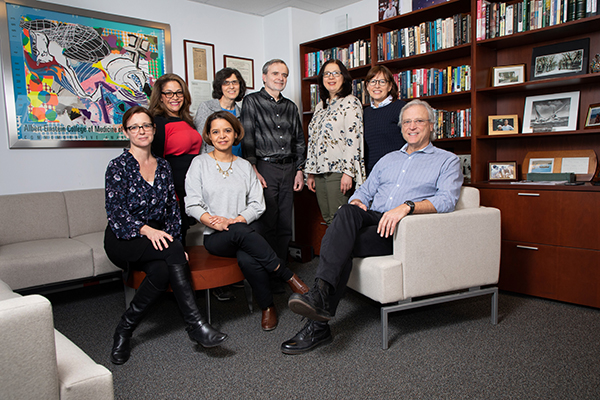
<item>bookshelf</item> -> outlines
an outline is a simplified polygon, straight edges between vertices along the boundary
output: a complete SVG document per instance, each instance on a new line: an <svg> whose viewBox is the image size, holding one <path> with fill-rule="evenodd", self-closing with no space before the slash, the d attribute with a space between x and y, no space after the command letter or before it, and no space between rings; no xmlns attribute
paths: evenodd
<svg viewBox="0 0 600 400"><path fill-rule="evenodd" d="M591 150L600 155L600 129L584 129L587 111L590 104L600 103L600 72L529 81L533 48L586 38L590 39L589 58L600 52L600 15L578 13L580 19L570 20L566 10L572 5L569 1L555 0L545 2L555 9L563 9L564 13L541 14L536 21L524 19L522 10L531 10L533 2L485 2L488 9L498 12L510 9L513 16L512 25L498 16L494 35L481 29L482 18L491 19L480 11L484 2L476 0L452 0L447 2L300 45L301 56L307 52L347 46L358 40L371 40L370 65L350 69L353 79L363 79L371 66L383 64L399 75L405 71L443 69L470 66L470 85L467 90L419 97L430 103L434 108L448 111L471 110L471 136L438 139L433 144L457 154L471 156L471 185L480 189L482 205L498 207L502 212L502 252L500 288L523 293L596 307L600 307L600 187L586 183L580 186L515 185L488 181L488 162L493 161L517 161L520 174L528 168L521 164L530 151ZM580 91L577 129L570 131L488 136L488 116L517 114L521 133L526 97L559 93ZM381 50L382 38L426 22L445 20L457 16L469 16L471 24L469 40L456 42L453 46L411 55L402 52L402 45L389 53ZM318 252L323 231L317 206L315 213L305 213L302 207L296 207L296 221L303 220L295 241L310 244ZM525 64L525 82L511 86L492 87L489 79L492 67ZM302 82L302 105L304 110L310 110L309 86L317 80L305 77ZM303 113L305 129L312 114L308 111ZM303 204L309 204L314 196L303 194Z"/></svg>

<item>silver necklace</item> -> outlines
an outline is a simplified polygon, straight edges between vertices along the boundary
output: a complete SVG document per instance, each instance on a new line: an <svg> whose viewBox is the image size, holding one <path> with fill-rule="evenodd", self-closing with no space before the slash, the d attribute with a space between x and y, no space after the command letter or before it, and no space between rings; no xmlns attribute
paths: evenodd
<svg viewBox="0 0 600 400"><path fill-rule="evenodd" d="M215 156L216 167L219 173L220 172L225 180L231 173L233 173L232 165L234 160L234 156L232 154L232 156L231 162L227 170L223 170L219 164L219 163Z"/></svg>

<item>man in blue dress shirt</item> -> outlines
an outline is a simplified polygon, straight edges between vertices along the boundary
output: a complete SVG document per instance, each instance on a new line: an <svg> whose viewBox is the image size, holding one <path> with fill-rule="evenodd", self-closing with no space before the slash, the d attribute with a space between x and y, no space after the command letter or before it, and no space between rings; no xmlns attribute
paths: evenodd
<svg viewBox="0 0 600 400"><path fill-rule="evenodd" d="M320 258L313 289L305 295L294 294L290 297L289 306L292 311L309 319L303 329L291 339L282 344L281 349L284 354L299 354L333 341L328 322L334 314L345 289L352 266L352 257L364 257L388 255L393 254L393 235L399 221L408 215L426 213L443 213L453 211L459 196L463 180L459 159L456 155L433 146L431 142L435 137L434 125L435 117L433 109L424 101L412 100L401 111L399 121L406 144L400 150L389 153L378 161L365 183L356 191L347 204L340 207L322 240Z"/></svg>

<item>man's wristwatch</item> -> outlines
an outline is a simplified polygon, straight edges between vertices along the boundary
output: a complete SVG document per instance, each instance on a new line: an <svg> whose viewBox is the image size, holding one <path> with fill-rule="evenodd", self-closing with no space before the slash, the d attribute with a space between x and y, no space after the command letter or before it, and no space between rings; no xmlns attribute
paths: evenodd
<svg viewBox="0 0 600 400"><path fill-rule="evenodd" d="M414 213L415 207L415 203L412 201L408 200L403 203L407 205L410 207L410 210L408 214L406 215L410 215Z"/></svg>

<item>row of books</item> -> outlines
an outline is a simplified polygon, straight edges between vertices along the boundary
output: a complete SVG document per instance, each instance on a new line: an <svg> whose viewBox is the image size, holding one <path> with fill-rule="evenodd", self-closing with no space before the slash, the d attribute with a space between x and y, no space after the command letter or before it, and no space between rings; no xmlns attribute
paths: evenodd
<svg viewBox="0 0 600 400"><path fill-rule="evenodd" d="M432 68L426 69L426 68L407 70L394 74L394 78L399 87L400 97L404 99L408 99L467 91L471 90L471 65L463 65L455 67L451 66L442 69Z"/></svg>
<svg viewBox="0 0 600 400"><path fill-rule="evenodd" d="M439 18L433 21L423 22L419 25L413 26L378 34L377 39L378 60L383 61L412 56L465 44L470 42L471 32L471 14L457 14L445 19Z"/></svg>
<svg viewBox="0 0 600 400"><path fill-rule="evenodd" d="M555 25L588 17L598 15L600 0L526 0L511 4L490 2L486 0L477 0L476 40L483 40L541 28Z"/></svg>
<svg viewBox="0 0 600 400"><path fill-rule="evenodd" d="M361 104L370 104L371 101L366 85L363 80L359 79L352 80L352 94L358 98L361 102ZM315 112L314 111L317 105L321 101L320 96L320 90L318 84L310 84L310 106L311 112Z"/></svg>
<svg viewBox="0 0 600 400"><path fill-rule="evenodd" d="M436 121L437 125L436 138L439 139L450 138L467 137L471 137L471 108L453 111L439 110L434 110L436 114Z"/></svg>
<svg viewBox="0 0 600 400"><path fill-rule="evenodd" d="M305 70L304 77L310 77L318 75L321 67L325 62L331 59L339 59L348 69L371 64L371 45L370 41L363 40L359 40L346 47L335 47L330 49L322 50L305 54Z"/></svg>

